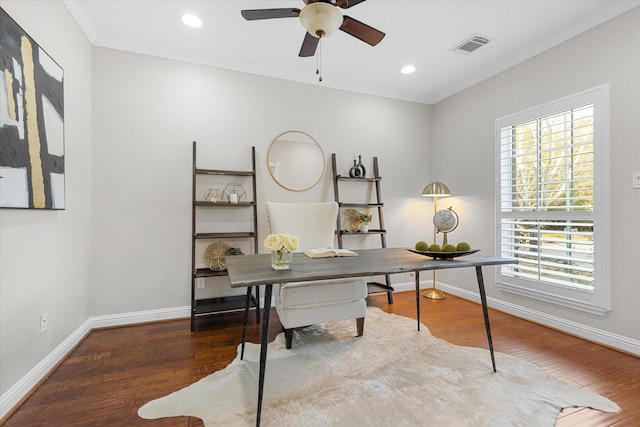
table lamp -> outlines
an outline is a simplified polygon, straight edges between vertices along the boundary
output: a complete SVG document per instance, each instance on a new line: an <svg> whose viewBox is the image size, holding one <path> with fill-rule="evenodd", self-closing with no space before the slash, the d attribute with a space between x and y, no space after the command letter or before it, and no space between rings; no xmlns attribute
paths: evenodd
<svg viewBox="0 0 640 427"><path fill-rule="evenodd" d="M422 192L422 196L427 197L434 197L434 216L437 211L437 203L438 197L445 197L451 195L449 188L443 183L437 181L433 181L425 186ZM446 295L440 290L435 288L436 282L436 272L434 269L433 272L432 287L424 290L421 294L424 297L437 300L446 298ZM436 229L434 226L433 235L433 243L436 243Z"/></svg>

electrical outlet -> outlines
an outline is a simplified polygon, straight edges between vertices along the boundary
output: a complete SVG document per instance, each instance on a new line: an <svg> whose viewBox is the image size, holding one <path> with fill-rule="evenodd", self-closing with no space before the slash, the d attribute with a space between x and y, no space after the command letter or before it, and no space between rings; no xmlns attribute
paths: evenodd
<svg viewBox="0 0 640 427"><path fill-rule="evenodd" d="M47 331L48 325L48 315L47 313L40 315L40 332L41 334Z"/></svg>
<svg viewBox="0 0 640 427"><path fill-rule="evenodd" d="M634 172L633 175L632 188L635 189L640 189L640 172Z"/></svg>
<svg viewBox="0 0 640 427"><path fill-rule="evenodd" d="M196 281L196 287L199 289L204 289L205 287L205 279L203 278L197 278Z"/></svg>

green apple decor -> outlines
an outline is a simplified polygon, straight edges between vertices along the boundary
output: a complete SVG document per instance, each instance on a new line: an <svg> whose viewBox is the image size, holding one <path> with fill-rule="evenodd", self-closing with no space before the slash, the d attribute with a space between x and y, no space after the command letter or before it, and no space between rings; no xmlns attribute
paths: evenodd
<svg viewBox="0 0 640 427"><path fill-rule="evenodd" d="M434 244L430 245L424 241L417 241L414 247L416 251L425 252L467 252L473 250L470 244L466 242L461 242L456 245L454 244L449 244L442 246L438 244Z"/></svg>
<svg viewBox="0 0 640 427"><path fill-rule="evenodd" d="M471 246L469 243L465 242L461 242L456 245L456 250L462 252L471 250Z"/></svg>
<svg viewBox="0 0 640 427"><path fill-rule="evenodd" d="M418 241L415 245L415 249L419 251L423 251L425 252L429 250L429 244L424 241Z"/></svg>

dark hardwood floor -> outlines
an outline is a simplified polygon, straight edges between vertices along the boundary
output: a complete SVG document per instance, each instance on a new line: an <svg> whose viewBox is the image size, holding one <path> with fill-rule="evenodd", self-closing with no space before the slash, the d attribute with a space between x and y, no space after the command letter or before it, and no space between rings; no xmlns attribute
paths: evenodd
<svg viewBox="0 0 640 427"><path fill-rule="evenodd" d="M204 425L199 419L186 417L157 420L143 420L137 416L137 409L143 404L186 386L228 365L235 358L237 345L241 342L242 317L239 313L214 317L196 333L190 333L188 319L91 331L85 339L17 410L3 421L6 427L53 426L152 426L191 427ZM614 400L622 409L620 413L612 414L581 408L564 409L556 426L640 426L640 359L494 310L489 310L495 350L531 360L553 375ZM445 300L432 300L421 297L421 318L433 334L454 344L488 348L480 305L449 295ZM394 293L394 304L388 305L384 294L369 297L369 305L397 314L415 318L415 294L410 291ZM249 341L259 342L260 326L255 324L255 316L250 316ZM274 310L270 330L270 340L282 330Z"/></svg>

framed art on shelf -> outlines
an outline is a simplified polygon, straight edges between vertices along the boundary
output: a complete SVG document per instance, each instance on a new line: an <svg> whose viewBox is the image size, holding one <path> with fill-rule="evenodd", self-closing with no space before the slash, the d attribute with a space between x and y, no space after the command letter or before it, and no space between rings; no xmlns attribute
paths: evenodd
<svg viewBox="0 0 640 427"><path fill-rule="evenodd" d="M63 85L63 69L0 7L0 208L65 209L64 120Z"/></svg>

